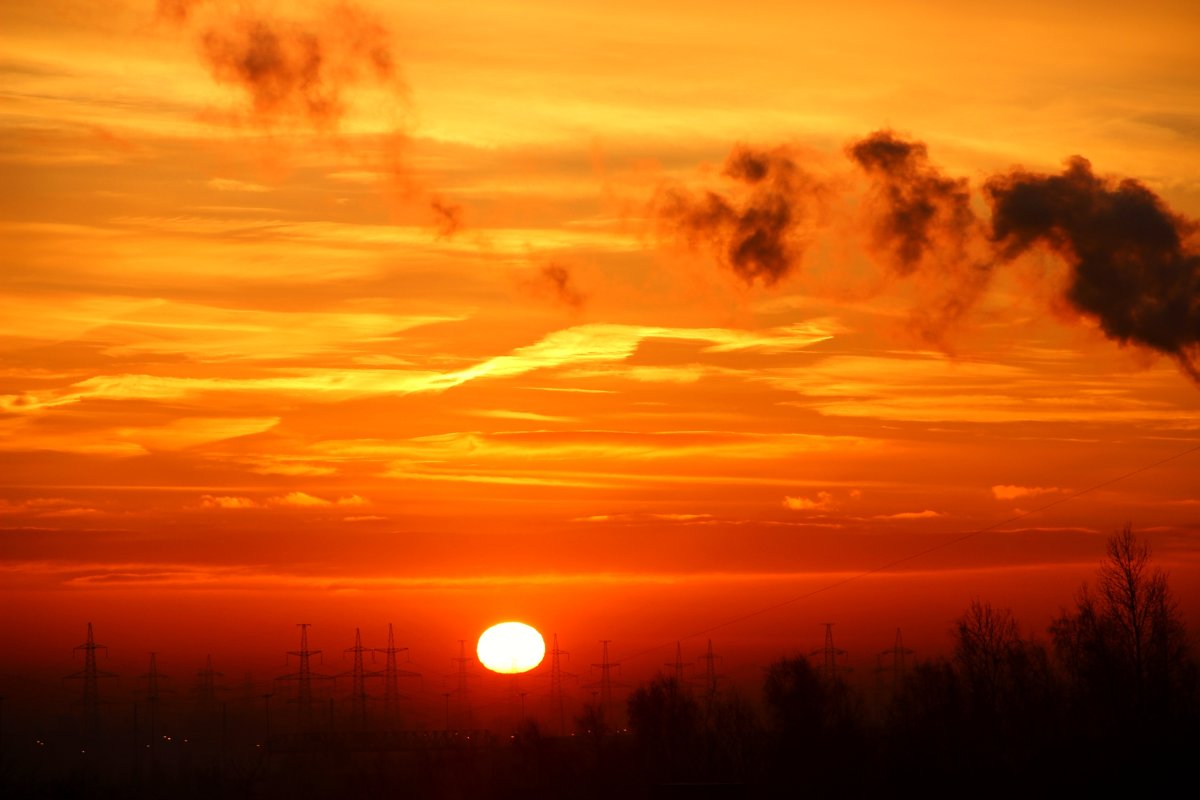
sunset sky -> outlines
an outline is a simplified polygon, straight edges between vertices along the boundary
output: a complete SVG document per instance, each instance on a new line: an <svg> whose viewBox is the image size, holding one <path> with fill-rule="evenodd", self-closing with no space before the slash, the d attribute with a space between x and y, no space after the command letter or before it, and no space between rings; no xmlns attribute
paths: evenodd
<svg viewBox="0 0 1200 800"><path fill-rule="evenodd" d="M1200 396L1200 49L1195 2L913 2L354 2L5 0L0 35L0 465L0 634L6 658L69 670L88 621L120 662L141 666L147 650L186 675L207 652L273 667L308 621L314 645L339 654L358 627L379 647L388 622L431 672L448 671L459 641L504 618L558 634L584 674L605 638L634 675L713 642L750 662L817 647L830 620L854 662L871 664L900 626L920 655L945 647L950 620L976 596L1010 608L1037 635L1100 561L1106 536L1128 522L1149 539L1194 626L1200 625L1200 451Z"/></svg>

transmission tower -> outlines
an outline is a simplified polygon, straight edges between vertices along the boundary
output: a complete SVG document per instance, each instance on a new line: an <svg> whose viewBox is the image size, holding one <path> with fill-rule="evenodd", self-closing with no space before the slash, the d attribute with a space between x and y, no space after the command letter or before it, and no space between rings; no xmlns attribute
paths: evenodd
<svg viewBox="0 0 1200 800"><path fill-rule="evenodd" d="M812 651L811 655L823 655L823 662L821 672L825 678L831 680L835 679L839 671L847 672L851 670L847 667L838 668L837 657L846 655L846 651L834 647L832 629L834 623L823 623L825 627L825 647Z"/></svg>
<svg viewBox="0 0 1200 800"><path fill-rule="evenodd" d="M568 652L560 649L556 632L553 636L553 643L551 651L551 680L550 695L552 711L556 713L558 724L559 736L566 735L565 710L565 695L563 683L564 674L562 670L561 656L569 656Z"/></svg>
<svg viewBox="0 0 1200 800"><path fill-rule="evenodd" d="M685 679L685 668L690 665L684 663L682 653L681 642L677 641L675 658L673 662L667 662L663 666L670 668L679 690L685 690L687 686Z"/></svg>
<svg viewBox="0 0 1200 800"><path fill-rule="evenodd" d="M66 676L66 679L83 681L83 694L81 703L83 707L84 731L89 737L97 735L99 731L99 678L116 678L116 673L98 670L95 651L103 649L107 655L108 647L95 643L92 624L90 621L87 625L87 637L85 643L73 648L73 653L82 650L84 654L84 669Z"/></svg>
<svg viewBox="0 0 1200 800"><path fill-rule="evenodd" d="M393 625L389 622L388 629L388 647L382 650L386 657L384 675L385 682L384 711L386 719L393 724L398 720L400 700L404 698L399 689L399 677L420 677L420 673L413 671L399 668L397 656L401 652L407 652L409 647L397 648L395 644Z"/></svg>
<svg viewBox="0 0 1200 800"><path fill-rule="evenodd" d="M197 672L198 682L196 688L197 700L202 711L207 714L212 712L216 705L216 689L215 678L223 676L223 673L214 671L211 655L207 655L204 668Z"/></svg>
<svg viewBox="0 0 1200 800"><path fill-rule="evenodd" d="M716 669L716 664L722 657L714 654L711 638L707 643L706 653L702 658L704 665L704 691L706 704L710 711L716 699L718 680Z"/></svg>
<svg viewBox="0 0 1200 800"><path fill-rule="evenodd" d="M602 720L609 721L612 704L612 691L614 684L612 677L613 667L619 670L620 664L609 661L609 645L612 640L601 640L602 648L602 662L591 664L592 669L599 669L599 680L585 685L583 688L598 689L599 693L598 698L600 712Z"/></svg>
<svg viewBox="0 0 1200 800"><path fill-rule="evenodd" d="M354 722L360 730L366 729L368 704L368 695L366 689L366 678L383 677L383 673L377 671L371 672L366 672L363 654L367 652L375 653L362 646L360 629L356 627L355 642L354 647L345 649L347 653L352 652L354 656L353 670L349 673L352 677L352 690L351 694Z"/></svg>
<svg viewBox="0 0 1200 800"><path fill-rule="evenodd" d="M310 624L302 623L297 625L300 629L300 648L296 651L287 651L288 656L296 656L299 661L297 672L277 677L275 681L297 681L297 694L295 700L298 706L298 727L306 730L312 728L313 718L313 704L312 683L313 679L330 680L331 676L312 673L310 665L311 656L318 655L323 651L309 649L307 631Z"/></svg>
<svg viewBox="0 0 1200 800"><path fill-rule="evenodd" d="M907 673L907 656L913 655L914 651L904 646L902 640L901 629L897 627L895 641L893 647L881 652L882 657L890 657L890 664L886 669L891 672L893 690L897 689L902 685Z"/></svg>
<svg viewBox="0 0 1200 800"><path fill-rule="evenodd" d="M465 656L465 640L459 640L460 648L460 656L452 659L452 663L456 664L456 687L453 693L456 699L458 718L466 721L466 727L471 727L473 720L472 709L469 700L468 675L467 667L471 660Z"/></svg>
<svg viewBox="0 0 1200 800"><path fill-rule="evenodd" d="M147 705L148 716L150 751L152 758L156 748L157 728L159 716L159 706L161 697L159 683L159 679L169 677L158 672L156 657L156 652L149 652L149 664L147 673L138 677L146 681L146 691L145 698Z"/></svg>

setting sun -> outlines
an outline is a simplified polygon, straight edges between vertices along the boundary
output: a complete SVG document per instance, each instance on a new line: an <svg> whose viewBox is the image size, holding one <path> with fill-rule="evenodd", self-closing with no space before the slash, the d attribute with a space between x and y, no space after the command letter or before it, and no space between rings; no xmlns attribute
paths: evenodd
<svg viewBox="0 0 1200 800"><path fill-rule="evenodd" d="M545 654L545 643L540 633L531 626L518 622L503 622L488 628L481 636L478 642L477 651L479 659L484 666L497 673L512 674L527 672L540 664Z"/></svg>

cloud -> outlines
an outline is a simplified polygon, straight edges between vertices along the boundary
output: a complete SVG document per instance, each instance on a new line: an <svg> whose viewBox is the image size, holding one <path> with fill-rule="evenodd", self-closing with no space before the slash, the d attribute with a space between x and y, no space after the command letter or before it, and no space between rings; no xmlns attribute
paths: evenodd
<svg viewBox="0 0 1200 800"><path fill-rule="evenodd" d="M677 328L590 323L549 333L539 341L453 372L392 369L293 369L284 374L274 369L266 377L196 378L141 374L96 375L61 388L0 396L0 412L28 414L80 402L88 398L170 400L217 392L277 393L333 400L376 394L442 392L476 379L513 377L543 369L625 360L634 354L645 340L658 339L707 343L707 351L757 350L786 353L830 338L832 334L818 321L764 331L745 331L721 328ZM218 337L232 344L232 331Z"/></svg>
<svg viewBox="0 0 1200 800"><path fill-rule="evenodd" d="M249 498L234 496L221 496L205 495L201 497L201 506L205 508L228 509L247 509L259 507L259 504Z"/></svg>
<svg viewBox="0 0 1200 800"><path fill-rule="evenodd" d="M902 512L891 514L873 516L873 519L905 520L938 518L944 516L944 513L926 509L918 512Z"/></svg>
<svg viewBox="0 0 1200 800"><path fill-rule="evenodd" d="M713 515L705 513L655 513L627 512L623 513L593 515L574 518L571 522L632 524L663 523L681 525L705 525L715 523L716 519Z"/></svg>
<svg viewBox="0 0 1200 800"><path fill-rule="evenodd" d="M203 495L200 503L202 508L230 510L242 510L281 507L314 508L325 508L367 505L368 501L357 495L344 496L331 500L298 491L279 496L272 496L260 501L240 496L225 496Z"/></svg>
<svg viewBox="0 0 1200 800"><path fill-rule="evenodd" d="M1014 485L996 485L991 487L992 492L994 497L999 500L1009 500L1027 497L1035 497L1041 495L1066 491L1058 487L1030 487Z"/></svg>
<svg viewBox="0 0 1200 800"><path fill-rule="evenodd" d="M578 421L573 417L554 415L550 415L534 412L500 409L481 409L479 410L470 410L463 413L473 416L496 419L531 421L538 422L557 422L561 423Z"/></svg>
<svg viewBox="0 0 1200 800"><path fill-rule="evenodd" d="M815 499L801 496L785 496L783 503L784 507L790 510L799 511L821 510L830 509L833 505L833 496L828 492L818 492Z"/></svg>
<svg viewBox="0 0 1200 800"><path fill-rule="evenodd" d="M1095 176L1088 161L1075 155L1057 175L1017 170L990 178L983 188L992 208L992 238L1002 257L1012 260L1039 243L1059 254L1070 267L1063 296L1072 307L1098 321L1106 336L1119 342L1139 344L1175 358L1194 380L1200 381L1196 362L1200 346L1200 254L1189 241L1197 224L1172 212L1158 196L1137 180L1125 179L1117 183Z"/></svg>
<svg viewBox="0 0 1200 800"><path fill-rule="evenodd" d="M800 266L806 244L805 237L823 188L819 181L799 164L790 150L784 147L764 151L737 144L727 158L722 175L728 187L722 192L707 190L697 194L677 185L661 186L652 203L652 213L661 236L683 240L691 248L709 247L720 263L730 269L748 285L759 281L765 286L773 286Z"/></svg>
<svg viewBox="0 0 1200 800"><path fill-rule="evenodd" d="M231 179L219 178L212 178L205 183L208 187L217 191L230 192L239 192L260 193L271 192L270 187L259 184Z"/></svg>

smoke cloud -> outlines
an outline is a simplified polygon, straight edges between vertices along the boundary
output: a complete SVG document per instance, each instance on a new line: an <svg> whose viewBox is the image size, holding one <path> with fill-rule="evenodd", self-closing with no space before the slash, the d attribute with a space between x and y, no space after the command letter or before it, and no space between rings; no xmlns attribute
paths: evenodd
<svg viewBox="0 0 1200 800"><path fill-rule="evenodd" d="M787 149L759 150L737 145L727 159L722 175L731 184L726 194L708 190L699 195L677 186L662 188L654 201L654 216L661 232L684 241L694 249L707 244L716 258L749 285L757 280L770 287L799 267L804 251L803 233L821 189L819 182L798 164Z"/></svg>
<svg viewBox="0 0 1200 800"><path fill-rule="evenodd" d="M303 128L331 138L342 152L353 152L359 161L392 178L401 202L427 204L438 239L452 237L464 228L464 208L442 198L411 176L403 154L408 137L398 121L391 130L372 135L363 147L351 147L340 139L339 126L350 107L355 91L370 86L381 87L402 104L407 100L407 88L399 74L391 33L377 15L346 0L318 2L315 15L303 19L279 16L262 3L246 0L235 5L229 0L157 0L157 18L195 37L198 54L216 82L235 88L241 100L227 119L286 134Z"/></svg>
<svg viewBox="0 0 1200 800"><path fill-rule="evenodd" d="M931 160L925 144L883 129L850 144L844 153L870 180L865 206L870 231L869 252L894 275L919 281L922 291L912 319L922 337L945 345L946 332L984 296L994 270L1040 245L1062 257L1067 270L1062 297L1072 308L1096 320L1106 336L1120 343L1146 347L1175 359L1199 383L1200 379L1200 250L1197 246L1200 225L1171 211L1160 197L1136 179L1113 180L1097 177L1086 159L1073 156L1060 174L1042 174L1019 169L989 177L982 186L991 219L973 211L971 187L966 179L946 176ZM652 210L660 230L696 248L705 246L746 283L772 286L800 267L814 210L825 210L829 187L801 167L786 148L758 149L737 145L723 167L724 190L690 191L675 184L658 190Z"/></svg>
<svg viewBox="0 0 1200 800"><path fill-rule="evenodd" d="M445 201L439 197L435 197L429 202L430 210L433 212L438 238L450 238L463 228L463 208L459 205Z"/></svg>
<svg viewBox="0 0 1200 800"><path fill-rule="evenodd" d="M967 179L947 177L930 161L925 143L903 139L890 130L880 130L846 148L848 157L863 169L873 184L867 204L872 230L870 249L873 256L894 274L904 277L920 272L925 288L923 301L912 313L912 325L923 338L946 347L946 333L980 300L990 280L993 257L981 248L980 224L971 207L971 194Z"/></svg>
<svg viewBox="0 0 1200 800"><path fill-rule="evenodd" d="M248 11L207 26L200 36L200 53L216 81L243 89L247 103L246 112L249 118L263 125L298 119L320 128L336 127L346 108L343 96L348 88L373 81L384 85L397 80L388 30L371 14L345 2L329 8L321 20L302 22L274 19ZM177 20L186 19L186 11L174 10Z"/></svg>
<svg viewBox="0 0 1200 800"><path fill-rule="evenodd" d="M1089 161L1077 156L1070 159L1062 173L1055 175L1018 171L988 179L983 189L992 207L991 236L1002 258L1012 259L1039 243L1058 253L1070 266L1065 298L1076 309L1096 319L1107 336L1122 343L1136 343L1176 358L1195 380L1200 380L1196 364L1200 343L1200 253L1187 244L1197 225L1171 212L1157 195L1136 180L1126 179L1115 184L1094 175Z"/></svg>
<svg viewBox="0 0 1200 800"><path fill-rule="evenodd" d="M558 301L573 308L578 309L583 306L584 298L575 286L570 270L561 264L549 263L542 267L539 273L540 283L549 290Z"/></svg>
<svg viewBox="0 0 1200 800"><path fill-rule="evenodd" d="M850 146L847 153L875 182L875 221L873 235L874 250L899 275L909 275L933 257L962 253L968 237L976 227L976 218L970 207L970 191L966 180L946 178L930 163L926 146L919 142L906 141L887 130L876 132Z"/></svg>

